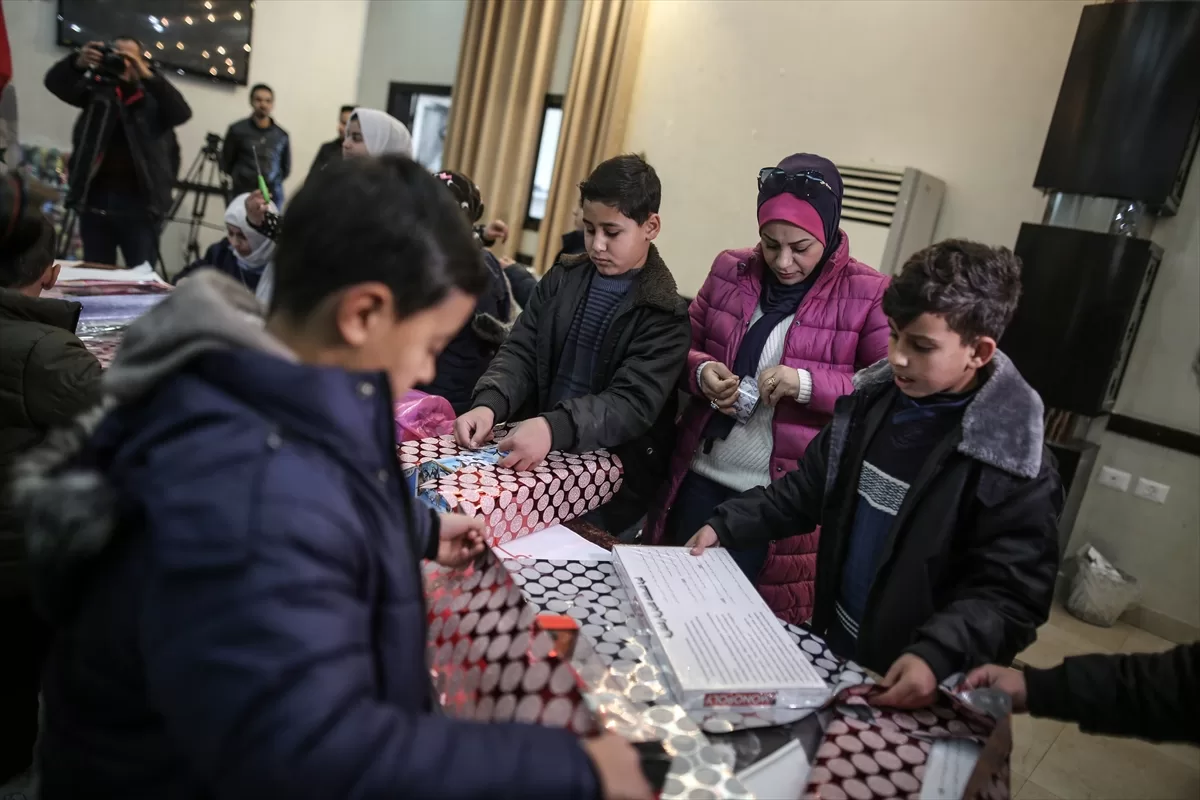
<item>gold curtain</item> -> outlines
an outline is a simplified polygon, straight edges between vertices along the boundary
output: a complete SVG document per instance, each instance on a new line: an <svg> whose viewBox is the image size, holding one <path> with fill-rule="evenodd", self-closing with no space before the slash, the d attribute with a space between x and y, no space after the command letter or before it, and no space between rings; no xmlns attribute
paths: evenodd
<svg viewBox="0 0 1200 800"><path fill-rule="evenodd" d="M479 187L486 207L485 220L505 219L512 229L508 241L495 247L502 254L511 256L516 251L527 210L529 189L535 167L544 102L552 72L564 5L556 0L471 0L466 18L444 149L444 166L470 176Z"/></svg>
<svg viewBox="0 0 1200 800"><path fill-rule="evenodd" d="M579 201L577 186L599 162L621 153L646 22L649 0L584 0L569 86L563 105L563 116L554 170L545 215L539 227L539 245L534 267L542 274L549 269L558 250L560 234L571 228L574 209Z"/></svg>

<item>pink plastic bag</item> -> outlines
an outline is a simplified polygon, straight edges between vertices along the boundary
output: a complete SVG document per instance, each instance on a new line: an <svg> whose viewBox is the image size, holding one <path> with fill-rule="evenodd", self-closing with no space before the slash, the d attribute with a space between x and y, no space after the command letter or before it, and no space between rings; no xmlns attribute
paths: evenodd
<svg viewBox="0 0 1200 800"><path fill-rule="evenodd" d="M395 432L398 443L439 436L452 433L456 416L449 402L443 397L428 395L419 391L411 390L394 405Z"/></svg>

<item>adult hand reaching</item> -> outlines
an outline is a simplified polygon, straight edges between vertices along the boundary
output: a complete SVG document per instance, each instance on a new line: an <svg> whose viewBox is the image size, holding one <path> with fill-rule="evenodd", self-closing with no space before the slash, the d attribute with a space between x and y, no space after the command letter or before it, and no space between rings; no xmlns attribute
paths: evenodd
<svg viewBox="0 0 1200 800"><path fill-rule="evenodd" d="M494 411L484 406L479 406L458 417L454 425L454 432L457 443L462 447L477 448L491 439L495 418Z"/></svg>
<svg viewBox="0 0 1200 800"><path fill-rule="evenodd" d="M699 384L703 395L723 413L731 414L733 406L737 398L739 379L722 363L714 361L705 364L699 377Z"/></svg>
<svg viewBox="0 0 1200 800"><path fill-rule="evenodd" d="M878 686L887 690L870 701L875 705L900 709L915 709L929 706L935 701L938 684L936 677L928 664L918 656L909 653L898 657Z"/></svg>
<svg viewBox="0 0 1200 800"><path fill-rule="evenodd" d="M719 547L720 545L717 533L711 526L706 525L690 538L684 547L689 548L692 555L701 555L708 547Z"/></svg>
<svg viewBox="0 0 1200 800"><path fill-rule="evenodd" d="M1027 685L1024 674L1017 670L996 665L985 665L974 670L969 674L962 685L962 689L971 689L990 688L999 690L1012 697L1013 713L1025 713L1028 709Z"/></svg>
<svg viewBox="0 0 1200 800"><path fill-rule="evenodd" d="M552 446L552 431L546 419L542 417L535 417L519 424L508 436L497 442L497 449L502 453L509 454L500 462L501 466L510 468L520 472L530 471L544 462Z"/></svg>
<svg viewBox="0 0 1200 800"><path fill-rule="evenodd" d="M437 562L443 566L455 568L468 564L480 554L484 547L485 522L483 518L451 513L440 515L440 526Z"/></svg>

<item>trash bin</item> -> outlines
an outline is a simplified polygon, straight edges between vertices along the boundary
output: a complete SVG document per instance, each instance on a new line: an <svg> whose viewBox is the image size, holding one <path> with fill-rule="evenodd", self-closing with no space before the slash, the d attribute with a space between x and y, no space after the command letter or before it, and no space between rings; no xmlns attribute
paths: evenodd
<svg viewBox="0 0 1200 800"><path fill-rule="evenodd" d="M1136 579L1113 565L1092 546L1087 545L1075 556L1076 568L1066 605L1068 611L1081 620L1101 627L1111 627L1125 611L1137 601L1140 595L1140 588Z"/></svg>

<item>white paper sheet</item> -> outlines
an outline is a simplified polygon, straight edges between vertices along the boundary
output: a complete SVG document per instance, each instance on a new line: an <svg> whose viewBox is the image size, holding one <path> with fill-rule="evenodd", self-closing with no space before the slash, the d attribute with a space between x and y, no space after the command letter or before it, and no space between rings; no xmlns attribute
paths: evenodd
<svg viewBox="0 0 1200 800"><path fill-rule="evenodd" d="M657 644L670 664L684 707L773 706L789 708L816 706L828 696L828 686L789 636L728 552L715 547L696 558L686 548L672 547L617 546L613 555L628 591L635 596L641 612L656 634Z"/></svg>
<svg viewBox="0 0 1200 800"><path fill-rule="evenodd" d="M921 788L920 800L957 800L962 797L982 751L982 746L973 741L965 739L944 739L933 742Z"/></svg>
<svg viewBox="0 0 1200 800"><path fill-rule="evenodd" d="M494 547L493 551L502 559L525 557L546 560L591 561L607 561L611 559L611 553L590 542L562 525L554 525L530 535L522 536L503 545Z"/></svg>
<svg viewBox="0 0 1200 800"><path fill-rule="evenodd" d="M147 262L131 269L105 269L77 266L84 262L58 261L61 267L59 281L88 280L97 281L166 283L152 268Z"/></svg>

